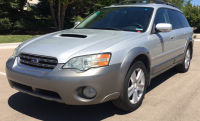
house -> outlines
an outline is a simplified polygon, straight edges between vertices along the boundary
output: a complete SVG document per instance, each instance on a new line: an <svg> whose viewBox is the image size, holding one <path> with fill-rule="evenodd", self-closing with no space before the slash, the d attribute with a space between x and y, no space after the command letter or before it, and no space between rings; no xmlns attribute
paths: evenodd
<svg viewBox="0 0 200 121"><path fill-rule="evenodd" d="M24 10L27 10L28 3L30 6L33 6L39 3L41 1L37 0L27 0L27 4L25 5Z"/></svg>

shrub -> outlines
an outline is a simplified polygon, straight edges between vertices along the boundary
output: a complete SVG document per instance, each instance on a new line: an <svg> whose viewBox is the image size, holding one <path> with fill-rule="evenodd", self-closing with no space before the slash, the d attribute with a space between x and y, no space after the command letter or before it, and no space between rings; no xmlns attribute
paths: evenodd
<svg viewBox="0 0 200 121"><path fill-rule="evenodd" d="M10 20L8 19L10 18L4 18L0 19L0 31L7 30L11 28L12 26L12 24Z"/></svg>

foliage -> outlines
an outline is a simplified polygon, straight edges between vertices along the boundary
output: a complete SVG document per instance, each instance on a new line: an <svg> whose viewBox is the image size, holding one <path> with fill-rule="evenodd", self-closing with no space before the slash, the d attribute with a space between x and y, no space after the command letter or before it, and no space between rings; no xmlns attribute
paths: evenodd
<svg viewBox="0 0 200 121"><path fill-rule="evenodd" d="M4 17L6 18L1 18L0 21L0 31L7 30L11 28L12 27L12 23L10 22L9 18Z"/></svg>
<svg viewBox="0 0 200 121"><path fill-rule="evenodd" d="M0 43L9 43L22 42L35 37L38 37L40 35L0 35Z"/></svg>
<svg viewBox="0 0 200 121"><path fill-rule="evenodd" d="M185 5L188 0L162 0L166 2L175 4L178 8L182 10L183 9Z"/></svg>
<svg viewBox="0 0 200 121"><path fill-rule="evenodd" d="M87 16L97 10L102 8L103 7L108 6L114 3L116 3L123 0L108 0L110 1L104 0L73 0L75 1L71 4L69 4L68 3L73 1L71 0L60 0L61 4L61 11L59 12L58 6L59 4L58 0L40 0L40 2L35 8L33 7L31 8L35 11L36 11L37 16L42 17L52 16L53 19L51 20L54 20L54 24L55 26L59 26L59 17L63 16L58 14L60 13L61 14L62 10L62 6L64 5L68 4L67 6L66 11L65 9L64 21L61 21L62 24L64 24L62 29L67 28L65 27L69 28L73 27L75 21L80 21ZM52 2L52 8L49 7L50 2ZM52 15L52 11L51 9L53 9L54 15ZM57 30L59 30L58 28ZM56 17L53 17L54 16Z"/></svg>
<svg viewBox="0 0 200 121"><path fill-rule="evenodd" d="M74 22L78 21L82 21L83 19L92 13L106 6L109 6L115 3L117 3L121 1L130 1L128 0L38 0L40 1L38 5L34 6L29 6L28 4L28 11L24 11L23 8L24 6L27 2L27 0L0 0L0 32L6 32L10 34L11 33L28 30L29 29L40 27L52 27L53 25L59 30L68 28L72 28L74 24ZM191 26L196 27L200 27L200 6L196 6L191 4L191 0L162 0L170 3L174 3L180 9L183 11Z"/></svg>
<svg viewBox="0 0 200 121"><path fill-rule="evenodd" d="M72 17L72 18L71 22L73 23L78 22L80 22L84 19L79 15L77 16Z"/></svg>
<svg viewBox="0 0 200 121"><path fill-rule="evenodd" d="M200 35L200 27L195 30L194 29L194 33L199 33Z"/></svg>
<svg viewBox="0 0 200 121"><path fill-rule="evenodd" d="M64 22L66 14L66 10L68 7L70 5L74 3L74 1L82 1L80 0L48 0L49 5L51 14L52 16L53 22L54 20L54 25L57 31L58 30L62 30L64 27ZM57 8L56 6L57 11L56 13L55 8L55 7L57 3Z"/></svg>
<svg viewBox="0 0 200 121"><path fill-rule="evenodd" d="M28 13L28 11L24 11L23 8L25 5L27 1L28 0L0 0L0 30L1 34L2 32L6 33L5 32L11 33L19 31L23 29L25 29L30 25L29 21L26 20L31 19L32 19L31 16L33 14Z"/></svg>
<svg viewBox="0 0 200 121"><path fill-rule="evenodd" d="M190 24L190 26L199 28L200 26L200 6L199 5L195 6L197 5L193 5L192 6L191 1L188 1L183 10L184 13L187 19Z"/></svg>
<svg viewBox="0 0 200 121"><path fill-rule="evenodd" d="M48 2L48 0L39 0L39 3L35 6L30 6L33 12L34 10L35 14L35 16L37 19L44 18L42 19L47 18L51 18L51 14L50 9Z"/></svg>

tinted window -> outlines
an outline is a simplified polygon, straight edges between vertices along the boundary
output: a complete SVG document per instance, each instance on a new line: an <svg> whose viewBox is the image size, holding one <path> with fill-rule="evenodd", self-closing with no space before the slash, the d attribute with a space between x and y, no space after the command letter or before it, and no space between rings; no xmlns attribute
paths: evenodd
<svg viewBox="0 0 200 121"><path fill-rule="evenodd" d="M170 18L170 21L172 25L173 29L177 29L182 28L180 21L175 11L171 10L168 9L168 13Z"/></svg>
<svg viewBox="0 0 200 121"><path fill-rule="evenodd" d="M187 20L183 14L179 12L176 12L183 27L189 27L190 26Z"/></svg>
<svg viewBox="0 0 200 121"><path fill-rule="evenodd" d="M76 27L76 29L112 29L128 31L139 31L144 32L148 28L151 17L152 16L153 8L137 7L120 7L118 8L105 8L98 11L93 14Z"/></svg>
<svg viewBox="0 0 200 121"><path fill-rule="evenodd" d="M170 23L169 17L166 9L159 9L157 12L155 20L155 25L157 25L159 23Z"/></svg>

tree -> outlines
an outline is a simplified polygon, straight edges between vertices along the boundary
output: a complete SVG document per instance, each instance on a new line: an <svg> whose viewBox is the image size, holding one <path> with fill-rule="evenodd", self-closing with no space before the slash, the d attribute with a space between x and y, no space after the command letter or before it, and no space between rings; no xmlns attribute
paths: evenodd
<svg viewBox="0 0 200 121"><path fill-rule="evenodd" d="M24 20L27 18L30 18L31 16L28 11L24 11L23 8L25 5L27 1L28 0L0 0L0 29L1 33L4 32L4 33L9 31L10 32L15 32L20 30L26 28L25 25L28 21Z"/></svg>
<svg viewBox="0 0 200 121"><path fill-rule="evenodd" d="M191 2L191 0L189 0L186 4L183 10L184 13L187 19L190 24L190 26L199 28L200 26L200 6L199 5L195 6L197 5L192 5Z"/></svg>
<svg viewBox="0 0 200 121"><path fill-rule="evenodd" d="M189 0L162 0L165 2L171 3L175 4L178 8L182 10L187 2Z"/></svg>
<svg viewBox="0 0 200 121"><path fill-rule="evenodd" d="M68 6L69 5L73 3L74 3L75 0L48 0L50 8L50 9L54 23L54 25L57 31L58 30L62 30L64 27L64 22L66 10ZM56 19L54 7L52 6L54 6L57 1L58 8L57 9L57 19Z"/></svg>
<svg viewBox="0 0 200 121"><path fill-rule="evenodd" d="M72 19L73 23L75 20L82 20L82 16L84 19L85 17L98 9L102 8L103 7L108 6L112 4L123 0L48 0L49 5L52 17L54 22L54 27L55 25L56 30L60 30L64 29L64 21L66 17L66 10L69 10L75 15L71 16L70 16L73 20ZM70 7L70 9L67 8ZM72 6L73 3L73 8Z"/></svg>

